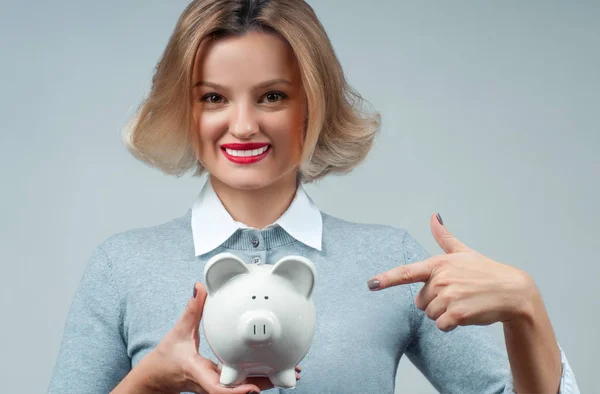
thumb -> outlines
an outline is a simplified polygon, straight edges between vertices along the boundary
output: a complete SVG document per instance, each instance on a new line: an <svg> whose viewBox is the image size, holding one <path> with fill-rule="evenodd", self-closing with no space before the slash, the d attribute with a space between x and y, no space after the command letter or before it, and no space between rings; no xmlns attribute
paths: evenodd
<svg viewBox="0 0 600 394"><path fill-rule="evenodd" d="M180 320L180 323L183 328L190 331L196 330L197 331L202 317L205 301L207 297L207 291L202 283L197 282L194 284L193 295L187 304L184 312Z"/></svg>
<svg viewBox="0 0 600 394"><path fill-rule="evenodd" d="M444 252L449 254L454 253L471 251L473 250L457 239L451 232L447 230L439 213L432 215L430 222L431 231L434 238L438 244L444 251Z"/></svg>

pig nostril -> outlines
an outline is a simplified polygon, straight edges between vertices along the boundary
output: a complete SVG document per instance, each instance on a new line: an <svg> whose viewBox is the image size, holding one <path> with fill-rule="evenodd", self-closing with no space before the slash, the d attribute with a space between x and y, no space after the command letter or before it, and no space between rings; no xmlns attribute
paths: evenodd
<svg viewBox="0 0 600 394"><path fill-rule="evenodd" d="M263 325L263 332L266 336L266 325Z"/></svg>
<svg viewBox="0 0 600 394"><path fill-rule="evenodd" d="M256 325L254 325L254 335L256 335Z"/></svg>

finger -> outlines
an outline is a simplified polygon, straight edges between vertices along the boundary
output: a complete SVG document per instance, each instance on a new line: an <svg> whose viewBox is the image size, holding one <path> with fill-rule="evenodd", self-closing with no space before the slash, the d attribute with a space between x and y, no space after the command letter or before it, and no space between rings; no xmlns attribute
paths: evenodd
<svg viewBox="0 0 600 394"><path fill-rule="evenodd" d="M251 385L245 384L235 387L229 388L231 387L225 387L218 383L217 384L211 393L222 394L247 394L251 392L259 393L262 391L255 385Z"/></svg>
<svg viewBox="0 0 600 394"><path fill-rule="evenodd" d="M250 377L245 379L243 383L245 384L249 384L257 386L261 390L267 390L275 387L274 386L268 377ZM221 365L214 362L211 360L205 359L210 362L210 366L215 373L220 377L221 371Z"/></svg>
<svg viewBox="0 0 600 394"><path fill-rule="evenodd" d="M430 226L432 234L435 240L445 253L450 253L465 252L473 250L460 241L447 229L445 225L441 224L437 217L437 214L433 214L430 219Z"/></svg>
<svg viewBox="0 0 600 394"><path fill-rule="evenodd" d="M427 306L425 310L425 313L428 318L437 322L438 319L442 314L446 312L448 304L446 299L438 296L433 299Z"/></svg>
<svg viewBox="0 0 600 394"><path fill-rule="evenodd" d="M248 383L254 384L261 388L261 390L265 390L270 389L274 387L270 380L268 378L258 377L253 377L251 378L247 378L245 382ZM296 373L296 380L300 380L302 376L298 373L301 371L301 367L297 365L295 369Z"/></svg>
<svg viewBox="0 0 600 394"><path fill-rule="evenodd" d="M424 311L428 306L432 300L438 296L439 288L434 285L431 279L426 282L415 298L415 304L417 308Z"/></svg>
<svg viewBox="0 0 600 394"><path fill-rule="evenodd" d="M185 310L179 323L186 329L192 330L196 329L197 330L201 320L204 306L207 295L206 289L202 283L198 282L194 284L194 291L192 298L188 302Z"/></svg>
<svg viewBox="0 0 600 394"><path fill-rule="evenodd" d="M244 383L248 383L257 385L262 390L267 390L273 388L274 388L274 386L270 380L269 378L257 377L253 377L251 378L247 378ZM301 376L297 371L296 374L296 380L300 380Z"/></svg>
<svg viewBox="0 0 600 394"><path fill-rule="evenodd" d="M250 383L245 383L231 388L222 386L220 383L220 374L214 370L215 366L214 362L199 356L190 364L190 373L192 377L205 391L218 394L246 394L251 391L260 392L261 388L258 385Z"/></svg>
<svg viewBox="0 0 600 394"><path fill-rule="evenodd" d="M436 264L437 256L425 260L409 264L402 265L377 275L368 281L369 290L379 290L394 286L418 282L424 282L428 281Z"/></svg>
<svg viewBox="0 0 600 394"><path fill-rule="evenodd" d="M261 389L259 390L268 390L274 388L274 386L268 377L250 377L245 380L244 383L251 384L255 385Z"/></svg>
<svg viewBox="0 0 600 394"><path fill-rule="evenodd" d="M445 332L449 332L455 329L458 325L458 321L454 317L450 311L446 308L445 312L438 317L436 321L436 325L440 330Z"/></svg>

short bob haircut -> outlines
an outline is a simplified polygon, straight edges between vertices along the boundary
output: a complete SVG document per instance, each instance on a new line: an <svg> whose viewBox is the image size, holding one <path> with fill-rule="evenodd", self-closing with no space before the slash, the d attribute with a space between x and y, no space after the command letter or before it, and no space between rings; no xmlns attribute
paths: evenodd
<svg viewBox="0 0 600 394"><path fill-rule="evenodd" d="M182 176L188 170L195 170L194 176L201 176L206 171L196 156L194 128L191 110L192 102L192 72L199 45L204 40L244 34L253 30L278 34L289 43L297 59L307 100L307 118L303 148L298 176L303 183L313 182L329 173L348 173L364 160L371 149L374 137L380 127L380 113L366 114L362 112L364 100L347 82L328 36L313 10L304 0L194 0L184 10L155 69L150 92L140 105L123 133L123 140L128 150L138 159L170 175Z"/></svg>

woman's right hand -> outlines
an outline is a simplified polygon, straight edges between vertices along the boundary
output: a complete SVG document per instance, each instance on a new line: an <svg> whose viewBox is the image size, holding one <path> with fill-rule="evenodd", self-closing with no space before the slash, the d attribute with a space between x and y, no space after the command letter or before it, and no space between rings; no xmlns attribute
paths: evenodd
<svg viewBox="0 0 600 394"><path fill-rule="evenodd" d="M159 344L140 362L145 364L148 371L155 371L156 376L148 377L147 382L152 382L153 390L170 393L191 392L205 394L246 394L253 391L258 392L274 387L267 377L248 378L238 387L230 388L222 386L219 381L220 375L217 364L199 354L199 327L207 294L205 287L200 283L195 283L193 297L189 300L185 310L179 321L175 325L163 338Z"/></svg>

